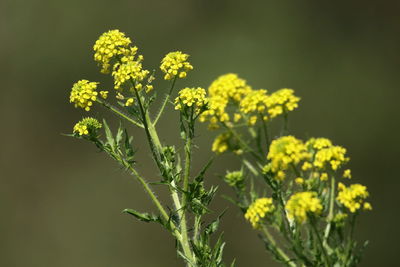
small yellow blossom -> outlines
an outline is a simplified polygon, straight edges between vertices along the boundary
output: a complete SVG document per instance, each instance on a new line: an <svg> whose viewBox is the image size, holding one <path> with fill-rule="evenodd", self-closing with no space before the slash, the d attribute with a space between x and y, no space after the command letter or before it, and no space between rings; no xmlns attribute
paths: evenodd
<svg viewBox="0 0 400 267"><path fill-rule="evenodd" d="M100 93L99 91L100 95L103 99L107 99L108 95L109 92L107 91L100 91Z"/></svg>
<svg viewBox="0 0 400 267"><path fill-rule="evenodd" d="M198 114L206 108L208 101L205 89L199 87L197 88L185 88L180 91L178 96L175 100L174 105L175 103L175 110L182 110L187 107L193 107L195 114Z"/></svg>
<svg viewBox="0 0 400 267"><path fill-rule="evenodd" d="M218 122L219 123L225 123L229 121L230 120L230 116L229 115L225 110L228 104L228 99L221 96L214 96L209 98L208 110L207 110L201 114L200 119L201 122L209 121L209 129L215 129L219 128Z"/></svg>
<svg viewBox="0 0 400 267"><path fill-rule="evenodd" d="M363 210L372 210L372 206L369 202L365 202L363 205Z"/></svg>
<svg viewBox="0 0 400 267"><path fill-rule="evenodd" d="M141 61L143 60L143 56L139 56L137 60L131 60L124 63L116 63L113 68L112 76L114 77L114 88L119 89L123 84L129 80L135 84L134 89L141 90L142 86L141 82L145 79L150 72L143 69Z"/></svg>
<svg viewBox="0 0 400 267"><path fill-rule="evenodd" d="M345 156L346 152L346 149L340 146L331 146L331 147L320 149L315 155L314 166L315 166L321 169L325 168L327 164L330 164L332 170L336 170L343 164L349 161L349 158Z"/></svg>
<svg viewBox="0 0 400 267"><path fill-rule="evenodd" d="M265 102L268 108L268 114L269 112L271 118L273 118L284 113L285 112L292 111L296 108L298 107L298 103L300 99L299 97L294 96L294 90L285 88L277 91L271 94L270 96L266 98L266 102Z"/></svg>
<svg viewBox="0 0 400 267"><path fill-rule="evenodd" d="M272 198L259 198L252 203L247 210L244 216L252 225L253 228L258 228L263 218L264 219L268 213L272 213L275 209Z"/></svg>
<svg viewBox="0 0 400 267"><path fill-rule="evenodd" d="M110 65L110 62L115 56L136 53L137 48L135 47L130 49L127 47L131 44L131 40L123 33L118 30L110 30L110 31L103 33L95 43L93 47L95 52L94 56L94 60L101 64L103 73L108 73Z"/></svg>
<svg viewBox="0 0 400 267"><path fill-rule="evenodd" d="M368 190L367 192L367 187L360 184L353 184L348 187L341 183L339 183L338 186L339 191L338 193L337 200L347 208L353 213L360 209L363 203L368 203L367 208L369 203L364 201L369 195Z"/></svg>
<svg viewBox="0 0 400 267"><path fill-rule="evenodd" d="M328 179L328 174L324 172L325 173L321 173L320 177L319 177L321 181L327 181Z"/></svg>
<svg viewBox="0 0 400 267"><path fill-rule="evenodd" d="M295 179L295 183L299 185L305 184L304 183L304 179L300 177L299 177Z"/></svg>
<svg viewBox="0 0 400 267"><path fill-rule="evenodd" d="M153 85L146 85L146 93L147 93L153 90Z"/></svg>
<svg viewBox="0 0 400 267"><path fill-rule="evenodd" d="M320 214L323 208L320 200L315 192L301 192L295 194L291 196L287 203L285 208L288 212L288 216L290 219L294 219L301 224L307 220L308 213Z"/></svg>
<svg viewBox="0 0 400 267"><path fill-rule="evenodd" d="M187 75L187 71L193 70L193 66L187 61L189 55L185 54L180 51L175 51L177 52L171 52L169 53L162 59L160 68L165 74L164 79L166 80L170 80L177 76L180 78L185 78Z"/></svg>
<svg viewBox="0 0 400 267"><path fill-rule="evenodd" d="M87 111L89 111L93 103L93 101L96 101L98 93L96 91L98 82L90 82L87 80L81 80L79 81L73 85L70 96L70 102L75 104L75 107L80 107L86 110Z"/></svg>
<svg viewBox="0 0 400 267"><path fill-rule="evenodd" d="M302 166L302 170L305 171L306 171L312 168L312 164L308 162L304 162L304 164Z"/></svg>
<svg viewBox="0 0 400 267"><path fill-rule="evenodd" d="M351 171L350 169L346 169L343 174L343 178L346 178L351 179L352 178Z"/></svg>
<svg viewBox="0 0 400 267"><path fill-rule="evenodd" d="M246 114L256 113L257 114L263 114L267 113L267 101L268 97L267 94L267 90L261 89L259 90L254 90L248 94L241 100L239 105L240 109L240 111ZM256 115L255 117L255 121L257 119Z"/></svg>
<svg viewBox="0 0 400 267"><path fill-rule="evenodd" d="M230 133L222 133L216 137L212 145L212 151L218 154L220 154L226 151L229 147L229 141L231 137Z"/></svg>
<svg viewBox="0 0 400 267"><path fill-rule="evenodd" d="M284 136L279 138L272 141L269 152L266 158L271 161L270 169L273 173L277 173L280 171L284 171L292 167L296 164L303 160L309 159L310 155L306 150L306 147L302 141L292 136ZM284 177L282 174L280 177Z"/></svg>
<svg viewBox="0 0 400 267"><path fill-rule="evenodd" d="M225 181L228 185L233 187L239 184L244 180L244 176L242 171L235 171L233 172L227 172L227 173L224 178Z"/></svg>
<svg viewBox="0 0 400 267"><path fill-rule="evenodd" d="M332 142L329 139L325 138L311 138L306 142L306 146L314 150L320 150L324 148L327 148L332 146Z"/></svg>
<svg viewBox="0 0 400 267"><path fill-rule="evenodd" d="M85 135L95 134L97 130L101 128L102 126L102 124L95 119L90 117L88 117L83 119L77 123L75 125L73 128L73 132L76 133L78 133L80 136Z"/></svg>
<svg viewBox="0 0 400 267"><path fill-rule="evenodd" d="M125 106L132 106L134 103L134 98L128 98L125 104Z"/></svg>

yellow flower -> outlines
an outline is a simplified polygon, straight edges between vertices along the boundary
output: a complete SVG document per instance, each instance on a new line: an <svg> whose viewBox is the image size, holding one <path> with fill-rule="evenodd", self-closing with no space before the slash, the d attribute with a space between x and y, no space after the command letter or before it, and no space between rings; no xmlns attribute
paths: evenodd
<svg viewBox="0 0 400 267"><path fill-rule="evenodd" d="M327 148L332 146L332 142L329 139L325 138L311 138L306 142L306 146L310 148L311 149L316 150L320 150L324 148Z"/></svg>
<svg viewBox="0 0 400 267"><path fill-rule="evenodd" d="M273 173L277 173L280 171L284 171L292 167L296 164L305 159L309 159L310 155L306 150L306 147L302 141L292 136L284 136L272 141L269 152L266 159L270 160L270 169ZM281 180L286 176L281 174L275 177Z"/></svg>
<svg viewBox="0 0 400 267"><path fill-rule="evenodd" d="M272 212L276 209L275 208L273 204L272 198L259 198L252 203L247 210L244 216L248 221L252 224L253 228L258 228L263 218L264 219L265 218L267 214Z"/></svg>
<svg viewBox="0 0 400 267"><path fill-rule="evenodd" d="M219 128L218 122L219 123L220 122L225 123L223 122L227 122L231 119L230 118L229 114L225 111L225 109L228 104L228 99L225 98L221 96L214 96L209 98L208 110L207 110L201 114L200 119L201 122L209 121L209 129L215 129Z"/></svg>
<svg viewBox="0 0 400 267"><path fill-rule="evenodd" d="M291 196L287 203L285 208L288 212L288 217L295 220L300 223L302 223L306 221L309 213L320 214L323 208L320 200L315 192L301 192L295 194Z"/></svg>
<svg viewBox="0 0 400 267"><path fill-rule="evenodd" d="M369 195L368 190L367 192L367 187L360 184L353 184L348 187L341 183L339 183L338 186L339 191L338 193L337 200L347 208L353 213L360 209L364 201ZM363 204L367 203L367 209L371 206L367 201Z"/></svg>
<svg viewBox="0 0 400 267"><path fill-rule="evenodd" d="M197 88L185 88L180 91L178 96L175 100L174 105L175 103L175 110L182 110L187 107L193 107L194 109L195 114L198 114L206 108L208 101L205 89L199 87Z"/></svg>
<svg viewBox="0 0 400 267"><path fill-rule="evenodd" d="M324 172L325 173L321 173L320 177L319 177L321 181L327 181L328 179L328 174Z"/></svg>
<svg viewBox="0 0 400 267"><path fill-rule="evenodd" d="M99 91L100 95L103 99L107 99L108 95L109 92L107 91L100 91L100 93Z"/></svg>
<svg viewBox="0 0 400 267"><path fill-rule="evenodd" d="M351 179L352 178L351 171L350 169L346 169L343 174L343 178L346 178Z"/></svg>
<svg viewBox="0 0 400 267"><path fill-rule="evenodd" d="M137 60L130 60L124 63L116 63L113 68L112 76L114 77L114 88L119 89L126 82L130 80L135 85L135 89L139 91L143 88L141 83L147 76L151 72L143 69L142 64L143 56L139 56Z"/></svg>
<svg viewBox="0 0 400 267"><path fill-rule="evenodd" d="M215 138L215 139L212 145L212 151L216 153L216 154L220 154L226 151L229 147L229 140L231 137L230 133L224 133L219 135Z"/></svg>
<svg viewBox="0 0 400 267"><path fill-rule="evenodd" d="M372 206L369 202L365 202L363 205L363 209L366 210L372 210Z"/></svg>
<svg viewBox="0 0 400 267"><path fill-rule="evenodd" d="M93 47L95 52L94 56L94 60L99 63L102 67L102 73L108 73L110 65L110 62L115 56L120 55L127 57L131 56L135 54L137 49L136 47L130 48L127 47L131 44L131 40L123 33L118 30L110 30L110 31L103 33L95 43Z"/></svg>
<svg viewBox="0 0 400 267"><path fill-rule="evenodd" d="M73 132L79 134L80 136L85 135L91 135L96 133L98 129L102 128L102 124L95 119L90 117L88 117L83 119L77 123L75 125L73 128Z"/></svg>
<svg viewBox="0 0 400 267"><path fill-rule="evenodd" d="M81 80L79 81L73 85L70 96L70 102L75 104L75 107L80 107L86 110L87 111L89 111L93 103L93 101L96 101L98 93L96 91L98 82L90 82L87 80Z"/></svg>
<svg viewBox="0 0 400 267"><path fill-rule="evenodd" d="M240 111L246 114L262 114L265 120L267 119L267 116L263 115L267 113L267 98L268 100L267 90L261 89L259 90L254 90L250 92L241 100L239 105ZM251 116L249 122L250 126L255 124L257 120L257 116L255 115L256 116Z"/></svg>
<svg viewBox="0 0 400 267"><path fill-rule="evenodd" d="M298 103L300 99L299 97L294 96L294 90L285 88L277 91L271 94L266 100L266 104L268 107L268 113L270 114L271 118L273 118L285 112L292 111L296 108L298 107Z"/></svg>
<svg viewBox="0 0 400 267"><path fill-rule="evenodd" d="M177 52L171 52L169 53L162 59L160 68L165 74L164 79L166 80L170 80L176 77L177 76L180 78L185 78L187 74L187 70L188 71L193 69L193 67L187 60L189 56L188 54L185 54L180 51L175 51Z"/></svg>
<svg viewBox="0 0 400 267"><path fill-rule="evenodd" d="M295 183L299 185L305 184L304 183L304 179L300 177L299 177L295 179Z"/></svg>
<svg viewBox="0 0 400 267"><path fill-rule="evenodd" d="M349 161L349 157L345 157L346 151L346 149L340 146L333 146L325 148L324 148L316 152L315 156L314 165L315 166L321 169L325 168L326 167L329 163L332 169L332 170L336 170L343 164Z"/></svg>
<svg viewBox="0 0 400 267"><path fill-rule="evenodd" d="M125 104L125 106L132 106L134 103L134 98L128 98Z"/></svg>

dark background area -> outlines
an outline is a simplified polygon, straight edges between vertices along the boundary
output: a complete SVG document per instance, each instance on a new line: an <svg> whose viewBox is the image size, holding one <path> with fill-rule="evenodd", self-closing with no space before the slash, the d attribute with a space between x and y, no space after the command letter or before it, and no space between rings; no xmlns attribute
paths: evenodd
<svg viewBox="0 0 400 267"><path fill-rule="evenodd" d="M229 72L237 73L255 88L265 88L273 91L283 87L294 88L301 99L300 108L291 115L291 128L298 137L317 136L327 137L348 148L354 180L368 186L374 211L363 214L356 229L360 240L370 240L362 266L398 266L399 210L399 135L399 77L400 1L255 1L201 0L81 1L75 0L55 1L1 0L0 5L0 117L1 121L0 178L0 267L90 266L184 266L176 256L172 238L157 225L142 223L120 213L122 209L153 210L152 204L135 181L120 170L116 164L89 144L65 137L60 133L69 133L74 123L87 114L68 103L71 84L82 78L103 82L103 88L112 88L112 78L100 74L93 59L92 45L102 32L117 28L129 35L145 57L144 65L149 69L158 68L161 59L168 51L181 50L189 53L195 69L178 86L208 86L217 76ZM218 159L207 177L207 184L221 184L221 190L214 206L215 214L229 207L222 224L227 242L225 257L229 262L236 257L238 267L277 266L264 251L261 243L235 207L222 198L221 194L229 194L228 188L220 182L217 175L236 168L237 162L228 156ZM144 143L144 136L137 129L131 128L139 150L137 159L142 173L151 180L156 180L154 167ZM195 155L195 170L211 155L210 143L215 133L207 132L203 124L196 142L199 148ZM165 142L179 144L176 113L171 109L158 128ZM155 89L164 94L166 85L158 74ZM101 117L106 112L96 107L90 114ZM164 199L167 195L161 192L160 197Z"/></svg>

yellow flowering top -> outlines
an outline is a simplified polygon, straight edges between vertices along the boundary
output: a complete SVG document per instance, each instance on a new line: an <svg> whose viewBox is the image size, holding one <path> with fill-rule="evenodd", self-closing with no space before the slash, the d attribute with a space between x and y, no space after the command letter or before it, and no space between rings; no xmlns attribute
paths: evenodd
<svg viewBox="0 0 400 267"><path fill-rule="evenodd" d="M143 69L142 64L143 56L140 55L137 60L130 60L124 63L116 63L113 68L112 76L114 77L114 88L118 90L124 83L132 79L132 80L135 85L135 90L141 90L143 86L142 86L141 82L147 77L150 72Z"/></svg>
<svg viewBox="0 0 400 267"><path fill-rule="evenodd" d="M332 146L330 147L324 148L316 152L314 162L313 161L314 166L318 168L323 169L329 165L332 169L332 170L336 171L340 166L349 161L349 158L345 156L346 152L346 149L340 146Z"/></svg>
<svg viewBox="0 0 400 267"><path fill-rule="evenodd" d="M79 134L80 136L84 135L88 135L95 134L97 130L101 128L103 126L102 125L97 119L89 117L83 119L77 123L75 125L73 128L73 132Z"/></svg>
<svg viewBox="0 0 400 267"><path fill-rule="evenodd" d="M224 98L229 98L236 102L240 102L243 97L252 91L252 88L248 85L247 85L246 81L238 77L237 74L228 73L219 77L214 81L212 83L208 89L210 97L216 96L220 96Z"/></svg>
<svg viewBox="0 0 400 267"><path fill-rule="evenodd" d="M268 97L269 98L267 94L267 90L261 89L259 90L254 90L250 92L245 96L244 96L239 105L240 111L246 114L250 114L254 113L263 115L264 120L267 120L267 116L265 115L268 111L267 106ZM257 120L257 116L252 116L250 120L250 125L254 125L255 124Z"/></svg>
<svg viewBox="0 0 400 267"><path fill-rule="evenodd" d="M227 122L231 119L230 118L229 114L225 111L229 101L228 99L221 96L213 96L209 98L209 101L208 110L207 110L201 114L200 119L201 122L209 121L208 129L215 129L219 128L218 122Z"/></svg>
<svg viewBox="0 0 400 267"><path fill-rule="evenodd" d="M220 154L226 151L229 147L229 139L231 138L231 134L229 133L222 133L216 137L212 145L212 151L216 153L216 154Z"/></svg>
<svg viewBox="0 0 400 267"><path fill-rule="evenodd" d="M166 80L170 80L176 77L177 76L180 78L184 78L187 76L187 72L193 69L193 66L187 61L190 55L186 54L185 54L180 51L175 51L177 52L171 52L169 53L162 59L160 68L165 74L164 79Z"/></svg>
<svg viewBox="0 0 400 267"><path fill-rule="evenodd" d="M185 88L179 91L179 93L178 98L177 96L174 103L175 105L175 110L182 110L186 107L193 107L194 109L195 114L199 114L200 112L206 108L208 101L205 89L199 87L197 88Z"/></svg>
<svg viewBox="0 0 400 267"><path fill-rule="evenodd" d="M372 208L369 202L364 202L364 201L369 195L368 190L367 192L367 187L360 184L353 184L348 187L341 183L339 183L338 186L339 191L338 193L337 200L347 208L353 213L355 212L362 207L363 202L364 204L364 209L368 210Z"/></svg>
<svg viewBox="0 0 400 267"><path fill-rule="evenodd" d="M236 171L232 172L227 172L227 173L224 178L225 181L228 185L233 187L237 185L243 181L244 179L243 172L241 171Z"/></svg>
<svg viewBox="0 0 400 267"><path fill-rule="evenodd" d="M230 116L227 111L228 103L237 104L241 101L241 99L252 91L252 88L247 84L245 80L239 78L237 74L230 73L221 76L211 83L208 89L209 99L209 109L203 113L199 120L203 122L209 121L209 129L215 129L219 128L218 122L222 122L225 123L230 121ZM240 119L240 114L234 114L235 122Z"/></svg>
<svg viewBox="0 0 400 267"><path fill-rule="evenodd" d="M323 208L320 200L317 196L316 192L301 192L295 194L291 196L287 203L285 207L288 213L288 217L295 220L300 223L304 223L307 219L308 213L320 214Z"/></svg>
<svg viewBox="0 0 400 267"><path fill-rule="evenodd" d="M75 104L75 107L80 107L86 110L87 111L89 111L93 103L93 101L96 101L98 93L96 91L98 82L90 82L87 80L80 80L73 85L70 95L70 102Z"/></svg>
<svg viewBox="0 0 400 267"><path fill-rule="evenodd" d="M130 38L126 37L124 33L123 33L118 30L110 30L110 31L103 33L95 43L93 47L95 52L94 56L94 60L99 63L102 67L102 72L107 74L110 66L110 62L115 56L120 55L126 54L130 52L134 52L138 48L132 50L127 47L131 44Z"/></svg>
<svg viewBox="0 0 400 267"><path fill-rule="evenodd" d="M267 214L273 212L275 209L272 198L259 198L252 203L247 210L244 216L252 225L253 228L258 228L263 218L264 219L265 218Z"/></svg>
<svg viewBox="0 0 400 267"><path fill-rule="evenodd" d="M294 96L294 90L285 88L277 91L271 94L266 100L266 104L268 107L268 114L269 112L271 118L273 118L284 113L285 112L292 111L296 108L298 107L298 102L300 101L300 97Z"/></svg>
<svg viewBox="0 0 400 267"><path fill-rule="evenodd" d="M300 140L292 136L284 136L279 138L272 141L269 152L266 158L271 161L264 170L265 171L269 170L277 174L276 178L282 181L285 177L281 172L291 168L293 164L296 164L303 160L309 159L311 154L307 152L305 144Z"/></svg>
<svg viewBox="0 0 400 267"><path fill-rule="evenodd" d="M327 148L332 146L332 142L329 139L325 138L311 138L306 142L306 146L313 150L320 150L324 148Z"/></svg>

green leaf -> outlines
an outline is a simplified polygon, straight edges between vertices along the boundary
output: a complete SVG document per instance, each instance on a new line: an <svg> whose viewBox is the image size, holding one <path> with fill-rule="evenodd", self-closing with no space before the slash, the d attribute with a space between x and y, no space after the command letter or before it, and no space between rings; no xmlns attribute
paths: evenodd
<svg viewBox="0 0 400 267"><path fill-rule="evenodd" d="M122 211L122 213L126 213L131 215L135 217L141 221L147 222L158 221L159 221L158 217L151 215L147 213L141 213L132 209L126 209Z"/></svg>
<svg viewBox="0 0 400 267"><path fill-rule="evenodd" d="M103 123L104 127L107 140L107 143L113 148L115 143L112 133L105 119L103 119Z"/></svg>

